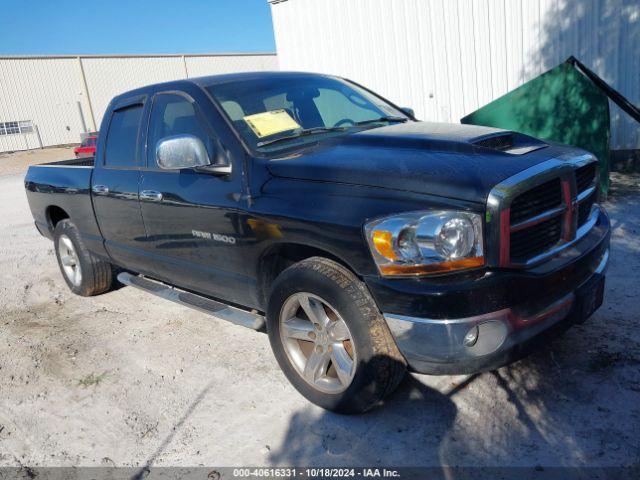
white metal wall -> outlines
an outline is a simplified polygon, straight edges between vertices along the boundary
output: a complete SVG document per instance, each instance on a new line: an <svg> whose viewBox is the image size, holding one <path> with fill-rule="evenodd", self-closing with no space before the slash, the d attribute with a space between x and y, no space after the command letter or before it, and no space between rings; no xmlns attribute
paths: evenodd
<svg viewBox="0 0 640 480"><path fill-rule="evenodd" d="M31 120L37 127L43 146L77 143L83 130L83 120L87 130L95 130L99 128L103 113L112 97L119 93L148 84L184 78L232 72L259 70L278 70L276 54L225 54L217 55L119 56L45 57L0 57L0 122ZM0 152L39 147L36 131L24 134L0 135Z"/></svg>
<svg viewBox="0 0 640 480"><path fill-rule="evenodd" d="M640 105L640 2L635 0L285 0L272 0L272 13L280 69L313 71L334 74L350 78L380 93L400 105L414 107L418 118L457 123L460 118L574 55L634 103ZM612 106L612 147L622 149L640 148L639 125Z"/></svg>
<svg viewBox="0 0 640 480"><path fill-rule="evenodd" d="M77 142L81 126L77 103L81 98L77 59L41 59L37 61L9 60L0 59L0 122L31 120L38 128L43 144L47 145ZM0 135L0 151L21 150L40 146L35 133L28 134Z"/></svg>

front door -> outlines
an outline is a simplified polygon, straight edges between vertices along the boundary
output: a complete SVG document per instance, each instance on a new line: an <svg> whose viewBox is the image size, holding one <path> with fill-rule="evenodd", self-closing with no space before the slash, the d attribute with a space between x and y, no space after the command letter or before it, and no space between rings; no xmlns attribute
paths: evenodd
<svg viewBox="0 0 640 480"><path fill-rule="evenodd" d="M142 173L140 188L140 205L147 233L147 247L155 262L154 271L159 277L177 285L236 303L245 303L248 279L239 249L242 239L240 221L245 203L242 194L241 169L234 165L231 175L220 176L193 169L163 170L158 167L155 156L156 146L162 139L173 135L188 134L201 138L211 158L224 153L224 148L197 103L210 101L204 96L197 101L198 91L182 92L156 92L152 105L147 144L147 167Z"/></svg>

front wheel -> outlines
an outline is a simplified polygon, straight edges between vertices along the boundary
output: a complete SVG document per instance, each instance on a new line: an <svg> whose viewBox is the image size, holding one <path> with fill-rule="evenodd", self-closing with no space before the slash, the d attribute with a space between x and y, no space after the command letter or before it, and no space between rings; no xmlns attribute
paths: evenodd
<svg viewBox="0 0 640 480"><path fill-rule="evenodd" d="M405 373L406 364L398 349L384 320L364 284L342 265L321 257L312 257L290 267L280 274L274 283L267 313L267 325L270 342L278 363L293 386L310 401L324 408L343 413L356 413L366 411L395 389Z"/></svg>
<svg viewBox="0 0 640 480"><path fill-rule="evenodd" d="M69 219L59 221L54 230L54 242L57 260L62 274L68 286L75 294L83 296L91 296L106 292L111 288L113 280L112 267L110 263L96 256L87 250L76 227Z"/></svg>

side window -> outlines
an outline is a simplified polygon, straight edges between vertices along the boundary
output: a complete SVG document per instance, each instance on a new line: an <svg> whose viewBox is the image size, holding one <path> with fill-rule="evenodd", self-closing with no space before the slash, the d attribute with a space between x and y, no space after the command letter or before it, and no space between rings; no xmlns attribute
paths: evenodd
<svg viewBox="0 0 640 480"><path fill-rule="evenodd" d="M206 131L192 103L180 95L172 94L161 94L156 96L152 109L148 141L148 166L156 166L155 152L158 142L164 138L170 136L185 134L193 135L201 139L211 157L213 150L213 141Z"/></svg>
<svg viewBox="0 0 640 480"><path fill-rule="evenodd" d="M115 167L134 166L138 164L136 152L138 133L143 109L142 105L138 104L114 111L110 123L106 141L105 156L105 166Z"/></svg>

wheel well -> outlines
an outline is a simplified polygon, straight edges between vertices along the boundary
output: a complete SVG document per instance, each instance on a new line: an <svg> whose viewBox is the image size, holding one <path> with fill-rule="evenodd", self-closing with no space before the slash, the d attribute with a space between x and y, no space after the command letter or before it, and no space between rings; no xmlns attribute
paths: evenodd
<svg viewBox="0 0 640 480"><path fill-rule="evenodd" d="M52 230L56 227L57 223L62 220L70 218L66 211L61 208L57 206L51 206L47 208L46 216L51 230Z"/></svg>
<svg viewBox="0 0 640 480"><path fill-rule="evenodd" d="M266 308L272 283L282 271L295 263L311 257L318 256L330 259L342 265L354 273L352 268L342 260L334 255L324 250L306 245L296 244L280 244L271 248L263 254L260 261L259 268L258 286L262 305Z"/></svg>

